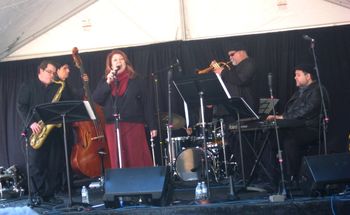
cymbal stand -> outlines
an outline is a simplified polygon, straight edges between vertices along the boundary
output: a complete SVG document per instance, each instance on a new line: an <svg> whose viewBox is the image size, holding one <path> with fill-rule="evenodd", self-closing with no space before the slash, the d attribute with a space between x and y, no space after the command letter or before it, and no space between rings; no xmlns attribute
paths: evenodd
<svg viewBox="0 0 350 215"><path fill-rule="evenodd" d="M224 161L225 177L227 177L228 176L227 163L225 142L224 126L223 122L224 124L222 117L220 120L220 126L221 138L223 150Z"/></svg>
<svg viewBox="0 0 350 215"><path fill-rule="evenodd" d="M175 152L173 143L172 138L172 131L173 123L172 125L173 120L172 107L172 100L171 102L172 94L172 90L173 70L173 66L171 66L168 71L168 76L167 80L168 88L168 123L167 127L168 143L169 163L169 164L172 168L171 167L171 171L175 172L175 165L174 167L176 157L175 156Z"/></svg>

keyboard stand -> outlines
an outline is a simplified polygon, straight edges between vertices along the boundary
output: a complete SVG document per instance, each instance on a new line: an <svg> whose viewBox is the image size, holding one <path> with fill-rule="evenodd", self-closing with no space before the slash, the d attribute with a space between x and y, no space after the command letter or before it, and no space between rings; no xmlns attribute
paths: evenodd
<svg viewBox="0 0 350 215"><path fill-rule="evenodd" d="M255 152L253 149L252 149L256 157L256 159L252 168L248 179L246 185L246 187L248 187L252 181L257 168L257 166L259 163L267 177L271 180L269 181L273 181L273 179L271 175L268 172L264 166L260 161L262 157L262 155L265 149L268 142L269 138L271 134L271 131L269 130L266 135L263 142L262 146L259 151L257 156Z"/></svg>

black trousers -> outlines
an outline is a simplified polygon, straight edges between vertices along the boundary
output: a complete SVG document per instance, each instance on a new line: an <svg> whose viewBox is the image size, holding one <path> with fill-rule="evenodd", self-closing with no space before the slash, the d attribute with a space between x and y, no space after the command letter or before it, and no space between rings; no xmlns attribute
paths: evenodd
<svg viewBox="0 0 350 215"><path fill-rule="evenodd" d="M62 129L55 128L51 131L43 145L38 149L34 149L31 147L29 147L29 157L30 173L31 189L32 195L39 196L44 198L48 198L53 197L55 193L59 188L62 181L62 172L65 166L64 155L64 145L62 135L63 137Z"/></svg>
<svg viewBox="0 0 350 215"><path fill-rule="evenodd" d="M291 176L297 177L299 173L302 161L302 157L305 156L306 149L311 145L319 144L318 143L319 134L318 130L309 128L292 128L294 129L281 130L282 145L284 152L286 160L286 164L288 177Z"/></svg>

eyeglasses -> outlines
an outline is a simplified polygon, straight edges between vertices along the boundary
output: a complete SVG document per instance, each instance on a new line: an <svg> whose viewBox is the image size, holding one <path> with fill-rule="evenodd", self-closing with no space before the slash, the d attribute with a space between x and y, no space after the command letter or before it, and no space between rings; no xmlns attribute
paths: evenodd
<svg viewBox="0 0 350 215"><path fill-rule="evenodd" d="M45 69L44 71L52 75L54 75L56 71L48 70Z"/></svg>

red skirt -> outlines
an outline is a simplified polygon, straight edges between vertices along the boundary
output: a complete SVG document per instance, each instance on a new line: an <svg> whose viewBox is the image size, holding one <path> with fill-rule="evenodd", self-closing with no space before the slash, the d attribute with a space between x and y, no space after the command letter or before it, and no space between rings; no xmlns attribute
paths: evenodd
<svg viewBox="0 0 350 215"><path fill-rule="evenodd" d="M144 124L140 123L120 122L119 126L121 145L122 168L137 167L141 167L152 166L153 164L150 151L146 137ZM119 168L118 145L116 139L115 124L106 124L105 127L106 136L111 164L111 168Z"/></svg>

